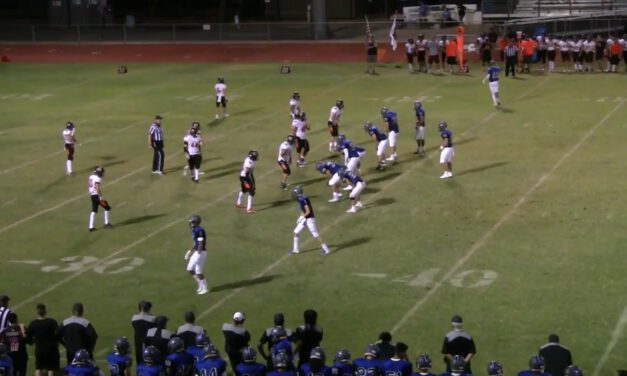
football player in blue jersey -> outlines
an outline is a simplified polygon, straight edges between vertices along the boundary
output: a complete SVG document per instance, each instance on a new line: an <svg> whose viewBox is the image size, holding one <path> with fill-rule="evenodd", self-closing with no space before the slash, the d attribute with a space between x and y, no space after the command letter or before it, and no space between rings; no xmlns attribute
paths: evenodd
<svg viewBox="0 0 627 376"><path fill-rule="evenodd" d="M106 359L109 372L111 376L130 376L131 374L130 369L132 362L130 355L130 343L126 337L121 337L116 340L114 346L114 352L107 355Z"/></svg>
<svg viewBox="0 0 627 376"><path fill-rule="evenodd" d="M268 372L266 376L295 376L297 375L296 371L292 369L292 366L286 354L281 352L274 355L272 359L274 370Z"/></svg>
<svg viewBox="0 0 627 376"><path fill-rule="evenodd" d="M290 254L295 254L299 253L299 235L306 226L313 237L320 243L322 250L322 255L324 256L330 253L328 245L324 242L320 236L316 225L314 212L309 198L305 196L301 187L297 186L292 189L292 198L298 202L301 214L297 220L294 230L293 247Z"/></svg>
<svg viewBox="0 0 627 376"><path fill-rule="evenodd" d="M539 355L535 355L530 358L529 363L529 370L524 370L519 372L517 376L549 376L551 375L545 372L545 361L543 357Z"/></svg>
<svg viewBox="0 0 627 376"><path fill-rule="evenodd" d="M86 349L81 349L76 352L73 359L71 363L67 365L64 369L64 373L68 376L102 376L102 373L96 365L92 361L90 353Z"/></svg>
<svg viewBox="0 0 627 376"><path fill-rule="evenodd" d="M420 355L419 355L417 359L416 360L416 367L417 371L412 375L417 376L435 376L434 374L430 372L431 367L432 369L431 359L428 354L424 353Z"/></svg>
<svg viewBox="0 0 627 376"><path fill-rule="evenodd" d="M487 368L487 372L488 376L503 376L503 368L501 363L493 360L488 363Z"/></svg>
<svg viewBox="0 0 627 376"><path fill-rule="evenodd" d="M336 352L333 366L331 366L331 376L355 376L355 369L354 365L350 363L351 354L348 349L342 348Z"/></svg>
<svg viewBox="0 0 627 376"><path fill-rule="evenodd" d="M441 152L440 155L440 163L443 169L443 174L439 177L442 179L450 178L453 177L452 168L452 159L455 154L454 152L453 145L452 132L448 129L447 122L441 121L438 126L439 128L441 139L442 139L440 147Z"/></svg>
<svg viewBox="0 0 627 376"><path fill-rule="evenodd" d="M253 347L247 346L242 350L243 358L243 362L235 366L234 370L236 376L266 376L266 365L256 362L257 351Z"/></svg>
<svg viewBox="0 0 627 376"><path fill-rule="evenodd" d="M161 364L161 355L158 349L154 346L149 346L144 349L142 356L142 362L137 365L137 376L163 376L164 372L164 368Z"/></svg>
<svg viewBox="0 0 627 376"><path fill-rule="evenodd" d="M0 342L0 375L7 376L13 375L13 363L11 359L7 354L6 348L5 344Z"/></svg>
<svg viewBox="0 0 627 376"><path fill-rule="evenodd" d="M450 361L450 366L451 370L440 375L443 376L473 376L465 372L466 367L466 363L463 357L459 355L454 355Z"/></svg>
<svg viewBox="0 0 627 376"><path fill-rule="evenodd" d="M351 201L351 207L346 211L349 213L356 213L358 209L363 207L361 200L360 195L366 185L364 180L360 177L347 170L342 170L338 172L338 173L341 178L347 181L354 187L350 192L349 197Z"/></svg>
<svg viewBox="0 0 627 376"><path fill-rule="evenodd" d="M583 373L581 369L575 365L571 365L567 367L564 374L566 376L583 376Z"/></svg>
<svg viewBox="0 0 627 376"><path fill-rule="evenodd" d="M362 358L355 359L353 363L355 367L356 371L355 375L362 376L376 376L380 375L380 362L378 359L379 350L376 344L369 344Z"/></svg>
<svg viewBox="0 0 627 376"><path fill-rule="evenodd" d="M383 120L387 126L388 136L388 140L389 146L392 150L391 156L385 160L389 161L397 161L397 152L396 143L397 137L400 131L398 123L397 114L386 107L382 107L381 114Z"/></svg>
<svg viewBox="0 0 627 376"><path fill-rule="evenodd" d="M339 187L341 183L342 179L339 175L338 172L342 170L346 170L347 166L330 161L324 162L318 162L316 165L316 169L323 174L331 177L328 184L332 189L332 197L328 202L338 202L342 196Z"/></svg>
<svg viewBox="0 0 627 376"><path fill-rule="evenodd" d="M272 329L271 336L273 344L271 350L271 354L274 355L280 352L286 353L287 357L291 365L294 357L294 353L292 347L292 342L288 338L287 332L283 326L277 326Z"/></svg>
<svg viewBox="0 0 627 376"><path fill-rule="evenodd" d="M203 358L204 354L204 347L211 342L205 331L197 334L195 340L195 344L187 347L185 351L193 357L195 362L199 361Z"/></svg>
<svg viewBox="0 0 627 376"><path fill-rule="evenodd" d="M489 83L489 87L493 104L496 108L500 107L499 86L499 74L501 70L499 66L492 59L487 70L487 74L482 81L485 85L486 79Z"/></svg>
<svg viewBox="0 0 627 376"><path fill-rule="evenodd" d="M168 343L168 350L169 354L165 359L165 370L167 376L192 376L194 371L194 357L186 352L183 340L179 337L172 337Z"/></svg>
<svg viewBox="0 0 627 376"><path fill-rule="evenodd" d="M376 143L376 154L378 159L378 163L377 170L381 170L385 169L386 164L385 151L388 146L388 139L385 133L378 129L376 125L370 122L366 122L364 125L364 129Z"/></svg>
<svg viewBox="0 0 627 376"><path fill-rule="evenodd" d="M401 342L397 342L395 348L395 355L391 358L387 360L382 361L380 367L382 375L407 376L412 376L412 364L407 359L407 352L408 346Z"/></svg>
<svg viewBox="0 0 627 376"><path fill-rule="evenodd" d="M227 364L225 360L221 358L218 350L213 344L209 344L204 348L205 352L203 359L195 364L195 374L202 376L226 376L226 366Z"/></svg>
<svg viewBox="0 0 627 376"><path fill-rule="evenodd" d="M416 120L415 128L416 132L417 151L414 153L423 156L425 153L425 131L426 123L425 112L422 105L422 101L416 100L414 103L414 109Z"/></svg>
<svg viewBox="0 0 627 376"><path fill-rule="evenodd" d="M365 156L366 150L359 146L353 145L351 141L346 138L344 134L340 134L339 138L340 142L338 144L338 151L343 153L345 161L344 165L345 164L350 171L357 175L361 174L360 173L359 169L361 158ZM343 189L345 190L349 190L353 188L349 186Z"/></svg>
<svg viewBox="0 0 627 376"><path fill-rule="evenodd" d="M331 369L325 365L326 356L324 350L320 347L314 347L311 351L308 363L303 363L299 368L299 372L298 372L300 376L331 376Z"/></svg>
<svg viewBox="0 0 627 376"><path fill-rule="evenodd" d="M193 242L193 248L187 251L184 257L185 260L188 260L187 270L192 277L196 280L198 286L197 293L201 295L208 293L209 289L203 271L207 255L206 246L206 233L203 227L200 226L201 218L199 215L192 215L188 221L191 229Z"/></svg>

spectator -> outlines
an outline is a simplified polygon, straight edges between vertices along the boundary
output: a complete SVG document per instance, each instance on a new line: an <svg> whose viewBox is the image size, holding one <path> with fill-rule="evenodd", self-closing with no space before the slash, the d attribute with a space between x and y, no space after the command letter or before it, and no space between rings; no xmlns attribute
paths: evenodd
<svg viewBox="0 0 627 376"><path fill-rule="evenodd" d="M392 335L388 332L383 332L379 334L379 339L376 343L378 350L378 359L383 360L389 359L393 357L395 353L396 348L392 342Z"/></svg>
<svg viewBox="0 0 627 376"><path fill-rule="evenodd" d="M485 37L481 39L480 47L482 66L488 66L491 60L492 60L492 56L493 44L488 37Z"/></svg>
<svg viewBox="0 0 627 376"><path fill-rule="evenodd" d="M366 49L367 53L367 68L366 73L369 74L376 75L375 67L377 62L377 58L378 50L377 44L374 38L375 37L371 35L368 37Z"/></svg>
<svg viewBox="0 0 627 376"><path fill-rule="evenodd" d="M47 317L47 312L45 304L37 304L36 308L37 314L37 318L30 323L26 331L27 343L35 345L35 376L41 376L43 370L46 370L48 376L54 376L55 372L59 370L60 366L60 355L58 345L56 338L56 331L58 327L58 323L55 319Z"/></svg>
<svg viewBox="0 0 627 376"><path fill-rule="evenodd" d="M462 329L463 318L458 315L454 315L451 320L452 330L446 334L443 343L441 352L445 355L445 362L447 367L447 371L451 372L451 361L456 354L464 358L465 369L465 373L472 374L470 361L476 353L476 349L474 341L470 334L463 330Z"/></svg>
<svg viewBox="0 0 627 376"><path fill-rule="evenodd" d="M142 358L143 346L148 330L155 327L155 316L150 313L152 306L151 302L143 300L139 302L138 308L140 312L137 314L133 315L131 321L134 332L134 341L136 361L138 365L143 359Z"/></svg>
<svg viewBox="0 0 627 376"><path fill-rule="evenodd" d="M466 12L466 8L463 3L461 3L458 5L458 9L459 23L462 24L464 23L464 19Z"/></svg>
<svg viewBox="0 0 627 376"><path fill-rule="evenodd" d="M233 316L233 323L223 323L222 330L225 341L225 351L229 358L231 366L234 371L236 366L243 361L242 350L248 346L251 337L249 332L245 329L243 325L245 321L245 315L240 312L236 312Z"/></svg>
<svg viewBox="0 0 627 376"><path fill-rule="evenodd" d="M546 372L552 375L563 375L567 367L573 364L572 357L570 350L559 343L559 336L556 334L550 334L548 337L548 343L540 347L539 351L539 355L544 358Z"/></svg>
<svg viewBox="0 0 627 376"><path fill-rule="evenodd" d="M8 325L8 321L7 318L11 311L8 307L9 302L11 298L7 295L0 295L0 332L1 334Z"/></svg>
<svg viewBox="0 0 627 376"><path fill-rule="evenodd" d="M26 338L24 326L18 323L18 316L12 312L7 317L8 325L0 336L0 342L5 344L6 348L7 354L11 359L13 364L13 372L12 376L26 376L27 372L28 355L26 349Z"/></svg>
<svg viewBox="0 0 627 376"><path fill-rule="evenodd" d="M298 367L307 362L309 359L312 349L319 347L323 337L323 329L317 325L317 312L312 309L304 310L304 325L299 326L296 330L295 335L297 344L296 351L299 356L299 362Z"/></svg>
<svg viewBox="0 0 627 376"><path fill-rule="evenodd" d="M144 340L144 347L153 346L158 350L161 355L163 360L167 356L168 352L167 346L170 339L173 335L172 332L166 329L168 319L166 316L160 315L155 318L155 327L151 328L146 332L146 336Z"/></svg>
<svg viewBox="0 0 627 376"><path fill-rule="evenodd" d="M443 11L441 16L442 18L442 27L446 27L448 24L448 23L452 21L452 19L450 11L446 6Z"/></svg>
<svg viewBox="0 0 627 376"><path fill-rule="evenodd" d="M427 4L423 1L420 1L419 4L419 21L423 22L427 21L428 15L428 8Z"/></svg>
<svg viewBox="0 0 627 376"><path fill-rule="evenodd" d="M184 313L185 324L181 325L176 331L176 335L182 339L186 348L190 346L194 346L196 343L196 338L198 334L205 332L203 328L195 324L195 320L196 318L193 312L189 311Z"/></svg>
<svg viewBox="0 0 627 376"><path fill-rule="evenodd" d="M268 369L272 367L272 360L270 356L271 354L272 347L275 343L272 337L272 333L274 328L278 326L284 327L284 317L283 313L275 313L273 319L274 325L266 329L262 334L259 340L257 347L259 353L267 362ZM290 341L293 340L293 334L292 330L285 328L286 334L287 332L287 337ZM267 353L263 346L267 346Z"/></svg>
<svg viewBox="0 0 627 376"><path fill-rule="evenodd" d="M90 321L83 317L84 309L83 304L79 302L73 305L72 316L66 318L58 328L56 335L58 340L66 349L66 356L67 364L71 364L77 350L85 349L93 359L93 352L98 336Z"/></svg>

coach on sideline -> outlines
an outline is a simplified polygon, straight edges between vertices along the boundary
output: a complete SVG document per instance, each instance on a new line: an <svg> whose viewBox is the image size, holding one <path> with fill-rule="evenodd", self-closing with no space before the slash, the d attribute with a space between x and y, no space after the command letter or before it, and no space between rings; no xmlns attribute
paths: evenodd
<svg viewBox="0 0 627 376"><path fill-rule="evenodd" d="M62 343L66 349L66 354L67 364L71 364L75 353L81 349L86 349L93 358L93 353L98 337L96 331L89 321L83 317L84 307L82 303L75 303L73 306L72 315L64 320L61 325L57 328L57 337L60 343Z"/></svg>
<svg viewBox="0 0 627 376"><path fill-rule="evenodd" d="M152 173L154 174L163 175L164 167L164 152L163 131L161 125L162 116L156 115L154 120L149 129L149 133L148 138L149 145L153 150L153 154Z"/></svg>

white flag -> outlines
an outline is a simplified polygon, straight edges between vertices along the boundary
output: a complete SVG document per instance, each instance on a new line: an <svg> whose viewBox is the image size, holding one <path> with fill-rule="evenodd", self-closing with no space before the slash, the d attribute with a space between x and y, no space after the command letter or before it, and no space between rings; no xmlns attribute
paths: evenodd
<svg viewBox="0 0 627 376"><path fill-rule="evenodd" d="M393 51L395 51L398 45L395 32L396 26L396 17L394 17L393 23L390 30L389 34L390 38L390 43L392 47Z"/></svg>

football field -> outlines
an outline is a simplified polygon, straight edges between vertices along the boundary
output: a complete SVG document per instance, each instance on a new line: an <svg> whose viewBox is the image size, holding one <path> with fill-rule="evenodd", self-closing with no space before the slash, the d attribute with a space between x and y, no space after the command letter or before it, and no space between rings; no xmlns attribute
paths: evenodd
<svg viewBox="0 0 627 376"><path fill-rule="evenodd" d="M153 301L153 312L168 315L170 330L182 324L184 311L193 310L213 341L224 348L220 325L242 310L255 344L263 329L271 325L273 312L285 312L287 327L301 325L303 309L315 308L325 332L323 344L329 359L339 347L348 347L356 358L383 331L392 331L394 340L408 343L411 358L428 351L434 360L434 371L443 371L439 348L454 313L462 316L479 349L473 364L475 374L483 374L488 360L500 360L509 374L527 367L528 360L554 331L572 351L575 362L587 375L609 375L627 366L626 235L627 219L625 143L627 128L627 82L624 74L535 74L501 80L502 109L494 110L479 66L466 75L409 75L405 69L381 66L378 77L363 74L363 64L293 64L291 74L281 75L276 64L129 64L129 74L119 76L111 64L4 64L0 76L0 249L0 292L11 296L11 306L27 324L35 315L35 303L47 303L50 316L60 320L70 315L72 303L81 301L100 336L95 353L100 365L118 335L132 336L130 319L141 299ZM289 184L300 184L313 203L319 230L333 253L322 258L317 244L306 231L301 235L301 255L289 256L298 208L288 192L279 189L280 170L276 162L277 148L291 129L287 103L293 91L299 91L312 128L309 138L312 149L305 169L293 165ZM338 154L328 152L327 117L337 98L345 100L339 130L368 151L360 167L366 186L362 211L346 214L350 202L327 203L331 195L325 178L313 168L318 160L342 161ZM399 114L399 162L376 172L375 146L362 127L367 119L381 125L380 110L385 105ZM199 213L208 236L208 258L205 271L212 293L196 296L196 285L185 271L184 253L191 245L188 217ZM102 212L98 213L95 233L86 231L90 205L86 179L97 164L106 168L101 191L111 205L112 230L102 229ZM193 121L200 121L203 140L203 172L198 185L182 174L185 161L181 141ZM255 168L257 188L252 216L235 207L241 163L251 148L261 153ZM163 116L166 159L164 177L151 174L152 151L147 144L147 130L156 113ZM441 180L438 121L447 121L455 144L454 179ZM426 158L415 156L413 101L422 100L427 117ZM67 177L61 132L67 120L77 126L74 176ZM225 76L230 118L215 122L213 87L217 76Z"/></svg>

